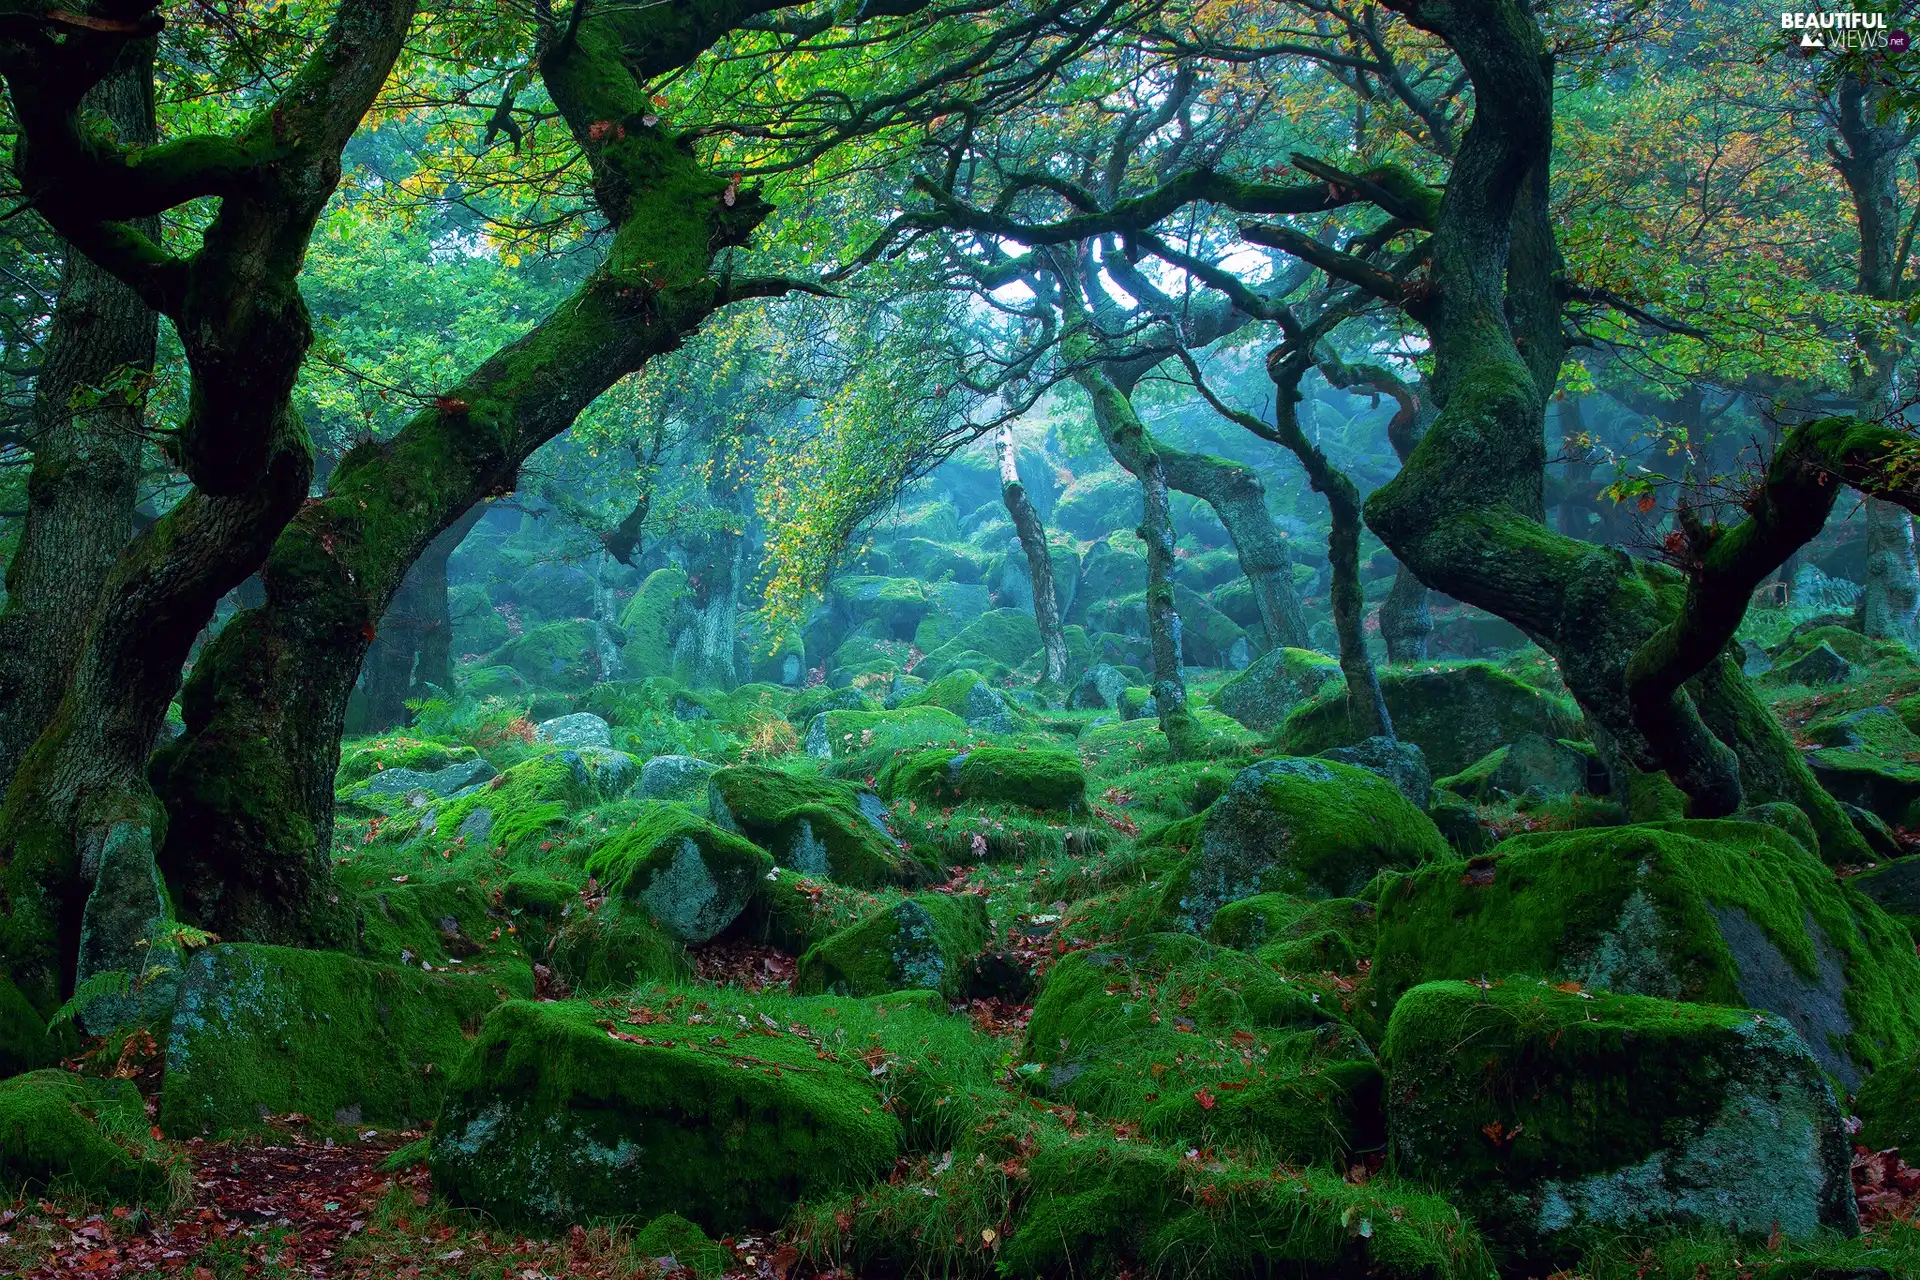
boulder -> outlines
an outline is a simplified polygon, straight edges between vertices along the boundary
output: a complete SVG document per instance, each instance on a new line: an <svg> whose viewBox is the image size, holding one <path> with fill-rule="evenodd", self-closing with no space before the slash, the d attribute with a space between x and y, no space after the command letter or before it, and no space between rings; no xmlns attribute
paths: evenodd
<svg viewBox="0 0 1920 1280"><path fill-rule="evenodd" d="M697 945L711 939L739 917L760 881L773 870L773 858L741 836L708 823L678 803L645 802L635 807L630 826L595 848L588 857L587 869L612 896L620 896L650 915L670 937L685 945Z"/></svg>
<svg viewBox="0 0 1920 1280"><path fill-rule="evenodd" d="M1128 685L1126 677L1112 665L1100 662L1084 672L1068 696L1067 705L1072 709L1118 710Z"/></svg>
<svg viewBox="0 0 1920 1280"><path fill-rule="evenodd" d="M1824 642L1815 646L1790 663L1776 666L1772 673L1780 682L1810 686L1820 686L1843 683L1852 677L1855 668L1830 645Z"/></svg>
<svg viewBox="0 0 1920 1280"><path fill-rule="evenodd" d="M1004 694L990 685L976 672L964 669L946 675L905 696L897 705L907 708L926 706L941 707L961 717L969 727L986 733L1007 734L1017 732L1031 722L1023 713L1015 711Z"/></svg>
<svg viewBox="0 0 1920 1280"><path fill-rule="evenodd" d="M1207 934L1215 943L1242 951L1257 952L1266 962L1284 971L1352 970L1374 951L1376 935L1376 907L1364 900L1352 898L1324 899L1316 902L1283 894L1261 894L1225 905L1213 918Z"/></svg>
<svg viewBox="0 0 1920 1280"><path fill-rule="evenodd" d="M574 565L549 564L534 564L509 585L496 589L495 598L502 603L510 603L542 621L590 618L596 615L597 584L592 576Z"/></svg>
<svg viewBox="0 0 1920 1280"><path fill-rule="evenodd" d="M337 793L336 800L343 808L364 813L389 814L439 801L455 800L474 793L494 778L498 772L487 760L474 758L429 773L406 768L388 768L367 777L357 785Z"/></svg>
<svg viewBox="0 0 1920 1280"><path fill-rule="evenodd" d="M217 944L194 953L184 972L166 1041L166 1067L160 1099L160 1125L170 1136L214 1135L257 1128L268 1115L298 1112L324 1124L415 1126L436 1116L449 1074L467 1054L468 1039L488 1010L508 995L531 995L531 971L465 975L361 960L344 954L251 944Z"/></svg>
<svg viewBox="0 0 1920 1280"><path fill-rule="evenodd" d="M593 773L579 751L555 750L519 762L481 787L465 789L437 808L428 808L420 819L415 839L424 844L451 845L459 841L468 849L500 847L513 856L526 857L564 827L571 812L599 796Z"/></svg>
<svg viewBox="0 0 1920 1280"><path fill-rule="evenodd" d="M769 766L748 764L720 770L710 777L707 795L709 818L718 826L742 834L771 853L777 865L846 885L871 888L893 883L925 883L935 869L913 857L888 826L886 806L874 792L849 782L788 772Z"/></svg>
<svg viewBox="0 0 1920 1280"><path fill-rule="evenodd" d="M964 720L943 708L925 706L887 711L827 711L813 717L806 730L804 745L808 753L820 759L835 760L876 749L889 751L948 743L963 744L971 735Z"/></svg>
<svg viewBox="0 0 1920 1280"><path fill-rule="evenodd" d="M692 966L682 945L657 925L643 908L625 899L613 899L594 907L572 902L551 936L551 946L544 952L554 971L572 992L580 994L631 990L637 983L653 980L684 980L691 976Z"/></svg>
<svg viewBox="0 0 1920 1280"><path fill-rule="evenodd" d="M942 806L976 803L1016 805L1039 810L1085 813L1087 806L1085 774L1077 752L980 746L969 751L931 750L902 756L889 763L878 779L881 795L890 800L910 797Z"/></svg>
<svg viewBox="0 0 1920 1280"><path fill-rule="evenodd" d="M1808 754L1807 761L1822 788L1838 800L1868 810L1889 823L1904 826L1920 824L1920 765L1891 760L1857 747L1825 747Z"/></svg>
<svg viewBox="0 0 1920 1280"><path fill-rule="evenodd" d="M999 677L994 668L1011 670L1037 655L1042 649L1037 624L1031 614L1011 609L997 609L984 612L967 622L952 638L926 654L915 671L930 680L960 669L969 668Z"/></svg>
<svg viewBox="0 0 1920 1280"><path fill-rule="evenodd" d="M1437 780L1435 785L1455 795L1483 804L1507 800L1533 803L1594 791L1595 774L1604 774L1594 756L1577 744L1529 732L1519 736L1513 743L1495 749L1460 772Z"/></svg>
<svg viewBox="0 0 1920 1280"><path fill-rule="evenodd" d="M398 736L389 736L344 743L335 786L342 788L369 778L381 771L397 769L431 774L455 764L469 762L478 758L475 750L469 746Z"/></svg>
<svg viewBox="0 0 1920 1280"><path fill-rule="evenodd" d="M1382 1008L1420 982L1522 975L1620 993L1767 1010L1798 1029L1819 1064L1850 1089L1879 1065L1920 1048L1920 965L1910 936L1868 900L1834 883L1831 872L1795 840L1771 826L1737 821L1694 821L1519 835L1472 863L1433 865L1394 879L1379 892L1379 940L1372 971Z"/></svg>
<svg viewBox="0 0 1920 1280"><path fill-rule="evenodd" d="M1333 748L1320 753L1321 757L1368 770L1392 782L1411 803L1423 810L1430 806L1433 781L1422 751L1416 744L1405 740L1377 735L1351 747Z"/></svg>
<svg viewBox="0 0 1920 1280"><path fill-rule="evenodd" d="M1496 1235L1526 1251L1547 1250L1568 1233L1701 1226L1755 1238L1777 1232L1803 1240L1826 1227L1849 1233L1857 1228L1848 1146L1834 1092L1802 1040L1784 1019L1748 1011L1550 988L1543 983L1518 979L1493 985L1446 981L1413 988L1395 1006L1383 1046L1390 1152L1398 1173L1458 1190L1463 1203Z"/></svg>
<svg viewBox="0 0 1920 1280"><path fill-rule="evenodd" d="M456 1073L432 1140L430 1159L435 1185L451 1198L519 1229L554 1229L595 1218L680 1214L712 1234L777 1226L797 1201L875 1178L891 1167L903 1135L862 1069L844 1067L805 1038L772 1028L746 1045L713 1044L709 1029L622 1027L592 1004L514 1002L488 1016L472 1053Z"/></svg>
<svg viewBox="0 0 1920 1280"><path fill-rule="evenodd" d="M86 1003L79 1018L90 1033L101 1035L143 1024L162 1025L173 1007L182 961L181 948L164 935L172 912L155 860L151 827L145 822L112 822L82 860L82 873L93 881L83 909L75 991L109 974L124 975L124 989L117 993L102 992Z"/></svg>
<svg viewBox="0 0 1920 1280"><path fill-rule="evenodd" d="M1171 877L1163 898L1169 915L1181 928L1203 933L1221 906L1258 893L1281 892L1308 898L1355 897L1382 869L1411 867L1450 855L1438 830L1390 781L1353 766L1306 757L1263 760L1239 772L1225 794L1201 815L1178 825L1181 839L1190 839L1193 852Z"/></svg>
<svg viewBox="0 0 1920 1280"><path fill-rule="evenodd" d="M621 614L621 629L626 638L623 653L624 667L638 677L666 677L674 674L674 644L690 617L692 590L686 573L681 569L669 567L651 572Z"/></svg>
<svg viewBox="0 0 1920 1280"><path fill-rule="evenodd" d="M1053 526L1084 540L1099 539L1137 526L1141 520L1142 500L1139 482L1124 472L1113 469L1076 477L1058 498L1052 518Z"/></svg>
<svg viewBox="0 0 1920 1280"><path fill-rule="evenodd" d="M1278 647L1261 656L1212 694L1211 705L1255 732L1267 733L1280 725L1295 706L1310 698L1324 686L1342 679L1338 661L1311 650Z"/></svg>
<svg viewBox="0 0 1920 1280"><path fill-rule="evenodd" d="M529 688L525 678L510 665L496 664L471 670L461 677L459 683L462 693L477 699L497 698L505 700L522 698Z"/></svg>
<svg viewBox="0 0 1920 1280"><path fill-rule="evenodd" d="M44 1021L28 999L8 978L0 977L0 1079L56 1063L61 1055L54 1037L50 1036Z"/></svg>
<svg viewBox="0 0 1920 1280"><path fill-rule="evenodd" d="M93 1078L50 1067L0 1080L0 1185L16 1193L77 1192L95 1203L168 1205L176 1184L189 1177L184 1158L154 1139L141 1095L131 1080Z"/></svg>
<svg viewBox="0 0 1920 1280"><path fill-rule="evenodd" d="M655 1260L668 1275L675 1269L690 1273L698 1280L719 1280L731 1264L732 1255L725 1247L712 1240L697 1225L675 1213L668 1212L654 1218L634 1236L633 1247L638 1257Z"/></svg>
<svg viewBox="0 0 1920 1280"><path fill-rule="evenodd" d="M872 623L881 638L910 641L930 605L919 582L910 578L897 578L869 575L852 575L834 579L829 588L827 601L846 627L856 629Z"/></svg>
<svg viewBox="0 0 1920 1280"><path fill-rule="evenodd" d="M643 769L641 761L629 753L604 747L582 746L570 750L569 754L576 756L585 768L596 792L603 799L617 799L631 794L641 780Z"/></svg>
<svg viewBox="0 0 1920 1280"><path fill-rule="evenodd" d="M579 694L598 682L621 679L626 672L621 653L612 631L599 621L559 621L532 628L503 646L495 656L496 661L510 666L533 685L562 692Z"/></svg>
<svg viewBox="0 0 1920 1280"><path fill-rule="evenodd" d="M1854 1101L1854 1111L1863 1124L1854 1141L1870 1150L1900 1148L1910 1156L1920 1155L1920 1054L1884 1066L1861 1086Z"/></svg>
<svg viewBox="0 0 1920 1280"><path fill-rule="evenodd" d="M1380 670L1379 682L1397 737L1420 745L1434 774L1439 778L1460 772L1489 753L1531 731L1551 739L1580 737L1581 714L1571 701L1545 692L1486 662L1462 662ZM1296 707L1281 725L1278 742L1290 754L1311 755L1332 747L1353 744L1346 717L1344 682L1327 684L1309 701Z"/></svg>
<svg viewBox="0 0 1920 1280"><path fill-rule="evenodd" d="M976 895L923 893L903 900L825 938L806 952L795 971L794 990L798 993L828 993L853 996L870 996L911 989L936 991L951 1002L964 998L971 958L983 948L989 935L985 898Z"/></svg>
<svg viewBox="0 0 1920 1280"><path fill-rule="evenodd" d="M600 716L585 711L563 716L543 722L534 729L534 742L567 747L588 747L611 748L613 744L611 725Z"/></svg>
<svg viewBox="0 0 1920 1280"><path fill-rule="evenodd" d="M674 800L693 805L705 804L708 788L708 779L722 766L688 755L666 755L648 759L642 769L636 795L642 800Z"/></svg>

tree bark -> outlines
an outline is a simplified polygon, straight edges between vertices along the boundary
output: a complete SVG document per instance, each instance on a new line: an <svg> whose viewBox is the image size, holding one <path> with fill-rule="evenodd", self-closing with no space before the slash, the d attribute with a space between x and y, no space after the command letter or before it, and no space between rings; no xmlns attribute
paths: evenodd
<svg viewBox="0 0 1920 1280"><path fill-rule="evenodd" d="M1033 586L1035 615L1044 654L1043 683L1060 689L1068 681L1068 657L1044 526L1038 511L1019 480L1011 425L1002 425L996 434L997 462L1002 484L1002 495L1025 556Z"/></svg>
<svg viewBox="0 0 1920 1280"><path fill-rule="evenodd" d="M1233 542L1241 569L1251 584L1269 647L1305 647L1308 643L1304 611L1294 582L1291 552L1266 507L1264 487L1252 469L1224 459L1176 450L1157 441L1153 442L1169 487L1205 501L1214 510Z"/></svg>
<svg viewBox="0 0 1920 1280"><path fill-rule="evenodd" d="M71 677L103 582L132 534L144 424L145 386L154 358L159 318L134 291L79 251L68 248L33 405L33 466L28 485L28 505L17 550L6 571L7 598L0 616L0 789L13 777L22 756L50 722ZM85 106L105 117L119 143L149 145L155 136L150 43L129 46L118 69L88 93ZM142 232L157 237L158 219L141 219Z"/></svg>
<svg viewBox="0 0 1920 1280"><path fill-rule="evenodd" d="M1913 645L1916 639L1915 620L1920 611L1920 561L1917 562L1912 518L1906 510L1878 498L1866 499L1867 525L1867 579L1861 602L1861 623L1863 632L1870 637Z"/></svg>

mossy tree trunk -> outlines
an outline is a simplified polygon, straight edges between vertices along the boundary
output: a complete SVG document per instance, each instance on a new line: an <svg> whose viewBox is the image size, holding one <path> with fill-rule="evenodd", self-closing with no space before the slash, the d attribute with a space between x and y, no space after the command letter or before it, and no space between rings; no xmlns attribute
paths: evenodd
<svg viewBox="0 0 1920 1280"><path fill-rule="evenodd" d="M716 4L591 11L578 25L544 30L538 61L545 84L591 165L597 204L615 229L607 259L580 290L525 336L493 356L390 439L361 445L340 459L322 499L308 504L274 544L265 569L268 603L235 618L197 666L182 701L188 731L155 764L172 822L162 859L188 916L225 934L277 941L303 941L325 932L334 782L344 710L374 625L413 562L440 533L478 502L513 489L521 463L617 380L678 345L716 309L738 298L783 292L788 281L717 279L709 270L714 253L742 243L770 210L758 197L701 168L648 103L646 82L693 59L750 7Z"/></svg>
<svg viewBox="0 0 1920 1280"><path fill-rule="evenodd" d="M358 680L363 709L357 731L378 732L412 723L412 714L406 703L452 691L451 618L447 579L448 559L486 510L480 502L435 538L405 575L368 648Z"/></svg>
<svg viewBox="0 0 1920 1280"><path fill-rule="evenodd" d="M1035 615L1044 654L1044 683L1059 689L1068 681L1068 656L1044 524L1037 509L1019 478L1011 424L1003 424L996 433L996 453L1004 503L1013 523L1027 563L1033 586Z"/></svg>
<svg viewBox="0 0 1920 1280"><path fill-rule="evenodd" d="M145 382L152 372L158 316L132 289L86 256L70 248L63 263L60 288L35 385L32 428L33 465L27 488L28 503L16 552L7 567L7 598L0 616L0 788L13 777L20 759L49 723L71 678L102 584L133 532L144 424ZM155 135L150 42L128 45L117 68L86 95L83 110L104 119L118 143L149 146ZM157 218L138 222L142 235L157 236Z"/></svg>
<svg viewBox="0 0 1920 1280"><path fill-rule="evenodd" d="M13 155L22 190L53 227L174 323L191 372L186 418L168 446L193 491L124 547L107 576L59 708L19 765L0 813L0 884L7 912L0 948L19 986L38 1007L50 1008L73 978L81 913L110 832L121 846L153 847L163 823L146 770L186 657L221 598L251 574L307 493L313 455L290 395L312 333L296 282L309 236L339 179L341 150L391 70L413 16L412 0L341 0L325 35L280 96L230 137L195 135L132 151L77 123L82 99L159 20L149 7L128 10L123 21L73 27L38 26L0 40L0 60L22 133ZM218 204L195 252L173 257L134 223L201 198Z"/></svg>

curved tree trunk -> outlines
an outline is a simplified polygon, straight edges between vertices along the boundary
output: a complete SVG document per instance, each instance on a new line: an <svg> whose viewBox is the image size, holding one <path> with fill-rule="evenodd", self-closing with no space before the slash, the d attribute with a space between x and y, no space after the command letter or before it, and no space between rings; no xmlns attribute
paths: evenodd
<svg viewBox="0 0 1920 1280"><path fill-rule="evenodd" d="M432 541L404 577L369 646L359 678L363 709L357 723L347 724L348 731L375 733L413 723L408 703L452 690L451 621L447 581L448 559L486 510L484 502L475 506Z"/></svg>
<svg viewBox="0 0 1920 1280"><path fill-rule="evenodd" d="M1380 633L1387 649L1389 664L1421 663L1427 659L1429 642L1434 626L1429 607L1429 591L1405 564L1397 565L1393 585L1377 610Z"/></svg>
<svg viewBox="0 0 1920 1280"><path fill-rule="evenodd" d="M1214 510L1233 542L1242 572L1251 583L1269 647L1304 647L1309 644L1304 611L1293 578L1293 563L1289 547L1266 508L1264 486L1252 469L1221 458L1183 452L1153 441L1169 487L1205 501Z"/></svg>
<svg viewBox="0 0 1920 1280"><path fill-rule="evenodd" d="M735 299L784 291L785 282L741 281L730 286L707 274L714 252L743 243L770 210L757 196L705 171L654 122L643 80L690 59L724 30L728 14L658 7L596 12L564 36L550 31L540 59L543 78L593 169L596 197L615 229L606 264L534 330L492 357L389 440L361 445L339 460L323 499L306 506L275 543L265 569L268 601L229 623L197 667L182 704L188 730L155 768L171 820L162 860L188 917L228 935L299 942L323 933L314 911L329 895L333 787L345 707L372 629L410 566L438 535L483 498L512 490L520 464L618 379L675 347L717 308ZM245 796L223 783L238 772L248 779Z"/></svg>
<svg viewBox="0 0 1920 1280"><path fill-rule="evenodd" d="M1068 680L1068 657L1044 525L1037 510L1018 476L1011 425L1002 425L996 434L996 453L1004 501L1022 547L1033 583L1035 615L1044 654L1044 683L1063 688Z"/></svg>
<svg viewBox="0 0 1920 1280"><path fill-rule="evenodd" d="M159 317L134 291L83 254L69 248L33 401L34 457L20 542L6 573L7 599L0 617L0 788L12 778L21 758L48 724L66 691L103 581L132 534L144 428L145 386L154 358ZM105 116L121 144L146 146L155 136L149 45L129 48L122 67L87 94L87 105ZM141 219L144 234L158 235L158 219Z"/></svg>

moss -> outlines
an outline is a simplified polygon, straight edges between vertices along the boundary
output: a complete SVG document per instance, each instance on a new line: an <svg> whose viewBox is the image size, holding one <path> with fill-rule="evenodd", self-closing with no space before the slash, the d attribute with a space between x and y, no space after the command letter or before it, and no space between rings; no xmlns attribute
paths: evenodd
<svg viewBox="0 0 1920 1280"><path fill-rule="evenodd" d="M1058 857L1084 857L1108 848L1116 840L1115 830L1104 821L1016 805L972 803L956 808L940 808L909 799L895 807L892 825L910 845L931 860L954 866Z"/></svg>
<svg viewBox="0 0 1920 1280"><path fill-rule="evenodd" d="M1218 944L1239 950L1260 952L1263 958L1282 970L1309 967L1281 962L1283 958L1304 959L1315 953L1311 950L1290 951L1285 948L1304 943L1325 952L1330 961L1344 959L1344 963L1310 966L1351 969L1359 958L1372 956L1376 937L1375 906L1358 898L1333 898L1316 902L1283 894L1259 894L1224 906L1213 918L1207 936ZM1327 934L1338 940L1337 944L1326 943Z"/></svg>
<svg viewBox="0 0 1920 1280"><path fill-rule="evenodd" d="M601 633L598 624L574 620L547 623L531 629L504 645L496 655L499 662L512 667L535 686L573 693L583 692L609 674L600 651Z"/></svg>
<svg viewBox="0 0 1920 1280"><path fill-rule="evenodd" d="M89 1078L58 1069L43 1069L0 1080L0 1187L10 1193L66 1192L120 1204L142 1202L164 1208L188 1175L184 1157L153 1138L141 1095L130 1080Z"/></svg>
<svg viewBox="0 0 1920 1280"><path fill-rule="evenodd" d="M902 1130L865 1077L824 1057L811 1039L756 1025L725 1030L620 1026L590 1004L513 1002L488 1017L473 1051L456 1075L432 1145L435 1184L452 1197L513 1225L552 1227L598 1218L676 1212L714 1233L778 1224L796 1200L879 1174L893 1162Z"/></svg>
<svg viewBox="0 0 1920 1280"><path fill-rule="evenodd" d="M1489 752L1531 731L1550 738L1581 738L1582 715L1571 701L1544 692L1485 662L1461 662L1383 669L1379 673L1380 687L1397 735L1420 746L1435 776L1456 774ZM1312 700L1292 710L1278 732L1277 743L1290 754L1310 755L1354 741L1346 723L1344 682L1326 684Z"/></svg>
<svg viewBox="0 0 1920 1280"><path fill-rule="evenodd" d="M1494 1234L1525 1248L1573 1228L1704 1222L1747 1234L1813 1235L1820 1227L1852 1228L1855 1218L1847 1148L1832 1090L1795 1031L1783 1020L1750 1012L1629 996L1564 992L1523 978L1487 987L1463 982L1430 983L1407 992L1394 1009L1381 1055L1389 1076L1388 1114L1393 1168L1403 1175L1457 1187Z"/></svg>
<svg viewBox="0 0 1920 1280"><path fill-rule="evenodd" d="M976 671L964 667L932 681L898 702L900 707L936 706L952 712L970 724L988 732L1013 733L1031 727L1032 717L1016 709Z"/></svg>
<svg viewBox="0 0 1920 1280"><path fill-rule="evenodd" d="M875 712L882 710L880 702L862 690L853 688L834 688L824 683L801 691L789 703L784 714L796 728L805 729L814 717L824 711L833 710Z"/></svg>
<svg viewBox="0 0 1920 1280"><path fill-rule="evenodd" d="M1836 799L1865 808L1890 823L1906 826L1920 825L1920 766L1889 760L1862 749L1847 747L1817 749L1807 760L1822 788Z"/></svg>
<svg viewBox="0 0 1920 1280"><path fill-rule="evenodd" d="M768 766L744 765L718 771L709 781L710 816L719 825L741 833L772 853L778 865L847 885L869 887L899 883L926 883L937 869L912 855L887 826L885 806L873 792L848 782L796 773Z"/></svg>
<svg viewBox="0 0 1920 1280"><path fill-rule="evenodd" d="M950 1001L965 995L968 961L983 948L989 935L985 900L975 894L924 894L908 898L824 939L802 956L794 978L795 991L802 994L825 992L864 997L905 989L935 990Z"/></svg>
<svg viewBox="0 0 1920 1280"><path fill-rule="evenodd" d="M938 707L920 707L888 711L827 711L815 716L807 728L805 743L808 753L820 759L840 759L873 750L887 751L935 745L963 745L971 736L964 719Z"/></svg>
<svg viewBox="0 0 1920 1280"><path fill-rule="evenodd" d="M678 568L662 568L650 573L621 615L621 627L627 638L623 654L628 669L640 677L673 675L673 642L675 627L683 603L691 594L686 573Z"/></svg>
<svg viewBox="0 0 1920 1280"><path fill-rule="evenodd" d="M578 751L555 750L525 760L493 778L484 789L430 811L423 820L422 838L444 847L458 843L464 850L498 849L517 861L535 858L541 846L563 830L572 811L598 798L592 775Z"/></svg>
<svg viewBox="0 0 1920 1280"><path fill-rule="evenodd" d="M625 990L643 981L680 979L690 976L693 969L684 948L634 905L617 899L590 910L585 904L571 911L552 935L551 947L544 953L568 989L585 995L612 989Z"/></svg>
<svg viewBox="0 0 1920 1280"><path fill-rule="evenodd" d="M669 802L644 802L633 807L629 826L592 851L586 869L599 879L610 895L622 896L652 916L671 937L692 946L712 938L740 915L760 880L773 871L772 857L739 835L716 827L683 807Z"/></svg>
<svg viewBox="0 0 1920 1280"><path fill-rule="evenodd" d="M477 752L470 746L429 741L401 736L364 739L344 745L336 783L342 787L363 780L376 772L397 768L421 772L433 772L466 760L477 758Z"/></svg>
<svg viewBox="0 0 1920 1280"><path fill-rule="evenodd" d="M1580 1260L1578 1272L1586 1280L1891 1280L1920 1274L1920 1225L1894 1216L1876 1223L1871 1231L1855 1235L1826 1230L1805 1238L1769 1240L1766 1248L1757 1248L1753 1241L1713 1229L1608 1232L1598 1238Z"/></svg>
<svg viewBox="0 0 1920 1280"><path fill-rule="evenodd" d="M1512 837L1483 859L1424 868L1390 882L1379 896L1379 941L1372 968L1383 1007L1418 982L1525 974L1620 992L1703 1003L1765 1007L1793 1021L1827 1070L1847 1084L1920 1047L1920 964L1909 936L1868 900L1834 883L1825 868L1790 837L1764 824L1721 821L1669 823Z"/></svg>
<svg viewBox="0 0 1920 1280"><path fill-rule="evenodd" d="M529 953L536 957L543 955L555 932L581 899L580 886L573 881L534 871L520 871L510 875L500 889L499 904L510 916L513 928Z"/></svg>
<svg viewBox="0 0 1920 1280"><path fill-rule="evenodd" d="M1016 667L1040 651L1041 645L1037 624L1031 614L1013 609L987 611L966 624L955 636L925 655L916 667L917 673L931 680L966 667L973 667L985 676L988 666L996 664L1005 669Z"/></svg>
<svg viewBox="0 0 1920 1280"><path fill-rule="evenodd" d="M357 951L369 959L398 964L430 963L437 971L457 962L470 970L519 965L527 958L519 937L506 931L512 922L507 912L493 909L494 879L469 876L440 879L408 879L402 884L382 875L373 889L350 889L341 895L355 911Z"/></svg>
<svg viewBox="0 0 1920 1280"><path fill-rule="evenodd" d="M323 1124L416 1124L435 1115L451 1071L465 1055L469 1036L489 1009L507 996L531 993L531 973L467 976L366 961L335 953L246 944L220 944L196 953L187 966L167 1038L160 1124L171 1135L215 1134L257 1127L268 1113L300 1112Z"/></svg>
<svg viewBox="0 0 1920 1280"><path fill-rule="evenodd" d="M1054 1098L1118 1118L1138 1120L1148 1134L1198 1145L1221 1144L1257 1150L1285 1162L1339 1161L1352 1151L1381 1145L1380 1076L1367 1047L1308 991L1249 955L1217 949L1187 935L1151 935L1125 947L1072 952L1055 964L1034 1006L1025 1045L1034 1085Z"/></svg>
<svg viewBox="0 0 1920 1280"><path fill-rule="evenodd" d="M523 698L527 691L526 679L510 666L495 664L473 669L461 676L459 683L462 692L472 697L483 699L494 698L510 700Z"/></svg>
<svg viewBox="0 0 1920 1280"><path fill-rule="evenodd" d="M11 980L0 976L0 1079L54 1063L59 1059L59 1047L55 1037L49 1035L45 1022Z"/></svg>
<svg viewBox="0 0 1920 1280"><path fill-rule="evenodd" d="M1825 625L1804 630L1792 638L1774 655L1774 670L1783 669L1824 643L1847 662L1866 666L1884 660L1910 661L1910 656L1903 646L1893 642L1872 639L1857 631L1836 625Z"/></svg>
<svg viewBox="0 0 1920 1280"><path fill-rule="evenodd" d="M977 747L965 752L929 751L898 758L878 778L882 795L889 799L911 797L942 806L975 802L1012 804L1039 810L1082 812L1087 809L1085 776L1078 755L1061 750L1026 750L998 747Z"/></svg>
<svg viewBox="0 0 1920 1280"><path fill-rule="evenodd" d="M731 1263L731 1255L726 1248L710 1239L697 1225L674 1213L664 1213L653 1219L635 1235L634 1250L642 1257L656 1260L670 1258L680 1267L702 1280L718 1280Z"/></svg>
<svg viewBox="0 0 1920 1280"><path fill-rule="evenodd" d="M1340 679L1339 664L1332 658L1311 650L1281 647L1270 651L1215 690L1210 704L1254 731L1264 733L1279 727L1293 707L1314 694L1323 686Z"/></svg>
<svg viewBox="0 0 1920 1280"><path fill-rule="evenodd" d="M895 889L875 893L861 892L782 868L760 883L745 912L730 932L770 944L791 955L799 956L827 938L879 909L889 909L903 896Z"/></svg>
<svg viewBox="0 0 1920 1280"><path fill-rule="evenodd" d="M1197 819L1197 835L1186 836L1194 851L1168 884L1165 897L1167 917L1180 927L1202 932L1225 904L1260 893L1279 892L1307 898L1352 897L1385 868L1406 868L1451 856L1440 831L1387 780L1369 771L1331 761L1287 758L1260 762L1240 772L1224 796Z"/></svg>

